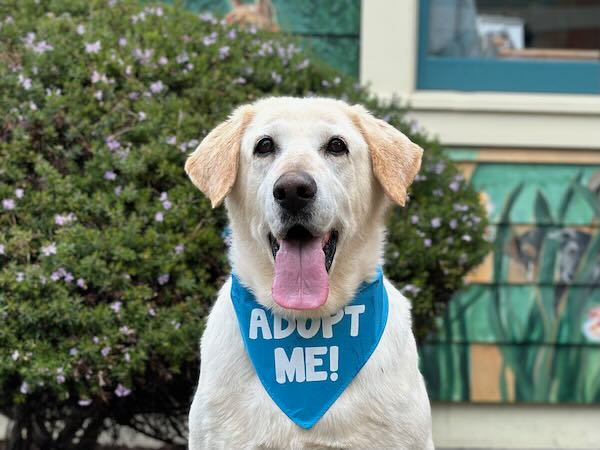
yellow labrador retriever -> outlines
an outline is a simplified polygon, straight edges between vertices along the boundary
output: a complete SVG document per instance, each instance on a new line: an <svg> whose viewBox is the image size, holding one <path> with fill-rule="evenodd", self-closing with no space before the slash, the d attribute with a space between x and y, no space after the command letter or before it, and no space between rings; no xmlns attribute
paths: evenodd
<svg viewBox="0 0 600 450"><path fill-rule="evenodd" d="M410 303L380 272L385 238L385 215L392 203L404 205L409 187L420 168L422 149L389 124L372 116L365 108L330 99L281 97L265 99L237 108L229 119L211 131L186 161L185 169L194 184L210 199L214 208L225 201L232 232L230 254L233 276L225 283L208 318L201 344L201 375L189 416L189 449L278 448L372 448L433 449L429 401L419 369L417 351L411 328ZM326 390L342 382L335 371L353 357L361 359L346 386ZM272 357L271 345L278 338L292 338L291 333L308 344L297 352L282 344ZM311 340L331 338L338 333L351 350L343 353L340 346L310 346ZM378 311L372 320L356 300L370 290L378 290L370 306ZM315 404L320 414L306 422L299 418ZM374 339L358 337L359 319L361 330L373 330ZM253 306L248 309L248 331L243 308L249 301ZM272 374L277 381L266 380Z"/></svg>

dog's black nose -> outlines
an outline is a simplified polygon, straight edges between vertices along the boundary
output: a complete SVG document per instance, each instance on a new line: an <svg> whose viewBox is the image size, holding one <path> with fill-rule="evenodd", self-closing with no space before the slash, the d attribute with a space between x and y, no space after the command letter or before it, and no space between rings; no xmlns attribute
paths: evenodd
<svg viewBox="0 0 600 450"><path fill-rule="evenodd" d="M317 190L317 185L313 177L307 173L302 171L291 171L284 174L275 182L273 190L273 196L281 207L293 214L298 213L314 200Z"/></svg>

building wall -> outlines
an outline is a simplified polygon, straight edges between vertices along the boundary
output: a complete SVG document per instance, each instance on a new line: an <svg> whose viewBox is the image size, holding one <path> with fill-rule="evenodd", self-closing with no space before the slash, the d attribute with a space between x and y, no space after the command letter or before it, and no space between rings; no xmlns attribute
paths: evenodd
<svg viewBox="0 0 600 450"><path fill-rule="evenodd" d="M371 0L362 2L360 79L382 97L396 97L410 107L411 114L431 135L438 138L475 187L480 190L492 224L493 251L467 281L469 285L452 300L439 332L421 348L422 367L432 401L434 438L437 448L600 448L600 429L597 416L600 397L600 253L598 180L600 176L600 95L542 94L499 92L467 92L417 89L419 0Z"/></svg>
<svg viewBox="0 0 600 450"><path fill-rule="evenodd" d="M327 1L303 0L288 1L284 0L271 0L272 7L271 17L277 28L283 32L296 36L301 44L316 56L323 61L347 74L358 77L359 63L360 34L360 0L331 0ZM190 10L200 12L210 12L219 17L224 17L236 9L235 2L231 0L185 0L184 4ZM246 0L242 3L249 5L262 3L260 0L252 1Z"/></svg>

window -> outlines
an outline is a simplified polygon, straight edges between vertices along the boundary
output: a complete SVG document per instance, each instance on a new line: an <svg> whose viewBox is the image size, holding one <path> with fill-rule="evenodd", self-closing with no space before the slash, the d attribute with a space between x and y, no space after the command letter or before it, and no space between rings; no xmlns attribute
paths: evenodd
<svg viewBox="0 0 600 450"><path fill-rule="evenodd" d="M600 0L421 0L420 5L418 88L472 91L555 92L560 93L600 94Z"/></svg>

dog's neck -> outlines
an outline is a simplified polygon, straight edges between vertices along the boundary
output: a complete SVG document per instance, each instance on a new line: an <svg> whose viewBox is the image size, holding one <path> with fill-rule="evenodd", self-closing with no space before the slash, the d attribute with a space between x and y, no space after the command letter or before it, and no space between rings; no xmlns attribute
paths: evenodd
<svg viewBox="0 0 600 450"><path fill-rule="evenodd" d="M329 295L326 304L315 310L298 311L282 308L274 302L271 292L274 270L272 259L268 252L267 246L258 244L252 237L247 227L240 226L232 219L231 224L233 238L231 244L229 255L233 271L244 285L252 291L259 303L284 317L320 317L333 314L351 301L356 291L361 284L374 278L376 274L377 267L382 265L385 236L385 229L384 225L378 225L368 233L358 236L354 236L339 243L338 250L329 274Z"/></svg>

